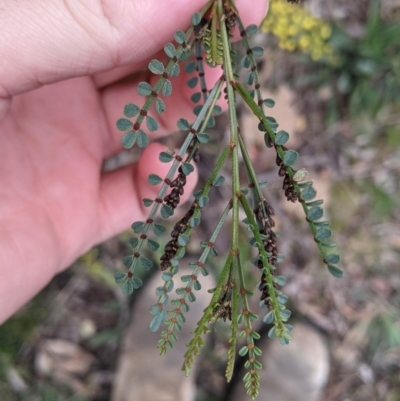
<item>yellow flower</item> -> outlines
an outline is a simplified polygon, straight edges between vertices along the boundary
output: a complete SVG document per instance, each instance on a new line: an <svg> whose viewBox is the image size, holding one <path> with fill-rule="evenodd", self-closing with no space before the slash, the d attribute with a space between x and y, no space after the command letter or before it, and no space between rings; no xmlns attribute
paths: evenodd
<svg viewBox="0 0 400 401"><path fill-rule="evenodd" d="M313 60L318 60L324 57L332 58L332 50L329 45L328 40L331 35L331 27L324 21L313 16L302 6L290 4L285 0L270 0L270 10L262 25L262 30L274 34L278 38L279 47L286 50L291 51L299 50L310 55Z"/></svg>

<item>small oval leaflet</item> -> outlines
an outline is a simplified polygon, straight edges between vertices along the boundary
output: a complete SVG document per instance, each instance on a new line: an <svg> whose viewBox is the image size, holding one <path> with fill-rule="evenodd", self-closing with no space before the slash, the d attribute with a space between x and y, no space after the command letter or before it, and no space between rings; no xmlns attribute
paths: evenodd
<svg viewBox="0 0 400 401"><path fill-rule="evenodd" d="M316 197L316 192L314 188L311 186L307 186L301 193L301 199L305 201L313 200L312 199Z"/></svg>
<svg viewBox="0 0 400 401"><path fill-rule="evenodd" d="M263 103L266 107L271 108L273 108L275 105L275 101L272 99L264 99Z"/></svg>
<svg viewBox="0 0 400 401"><path fill-rule="evenodd" d="M189 163L182 163L181 167L182 169L182 171L184 175L188 175L194 171L194 167Z"/></svg>
<svg viewBox="0 0 400 401"><path fill-rule="evenodd" d="M243 346L239 351L239 355L243 357L244 356L248 353L248 346L246 345L247 346Z"/></svg>
<svg viewBox="0 0 400 401"><path fill-rule="evenodd" d="M137 134L137 144L139 148L143 148L149 145L149 140L148 136L143 130L139 130Z"/></svg>
<svg viewBox="0 0 400 401"><path fill-rule="evenodd" d="M209 200L208 196L203 196L201 197L200 197L198 201L200 208L202 208L208 205L209 201Z"/></svg>
<svg viewBox="0 0 400 401"><path fill-rule="evenodd" d="M178 240L178 244L181 246L185 246L189 243L190 239L190 237L188 235L182 234L180 236L179 234Z"/></svg>
<svg viewBox="0 0 400 401"><path fill-rule="evenodd" d="M167 163L173 160L173 158L174 158L172 154L167 152L161 152L159 155L159 160L164 163Z"/></svg>
<svg viewBox="0 0 400 401"><path fill-rule="evenodd" d="M246 29L246 33L249 37L254 36L258 31L258 27L256 26L258 25L253 24L249 25Z"/></svg>
<svg viewBox="0 0 400 401"><path fill-rule="evenodd" d="M151 206L154 202L154 200L149 198L144 198L143 201L144 206L147 207Z"/></svg>
<svg viewBox="0 0 400 401"><path fill-rule="evenodd" d="M331 230L328 228L322 228L318 230L315 236L315 239L318 241L323 241L327 240L331 238L332 234Z"/></svg>
<svg viewBox="0 0 400 401"><path fill-rule="evenodd" d="M179 287L181 288L177 288L176 293L179 295L183 295L185 292L185 288L183 287ZM183 279L186 277L184 276L181 278ZM190 275L189 278L190 280Z"/></svg>
<svg viewBox="0 0 400 401"><path fill-rule="evenodd" d="M337 244L332 242L328 242L324 243L321 243L321 245L327 248L336 248L337 246Z"/></svg>
<svg viewBox="0 0 400 401"><path fill-rule="evenodd" d="M195 302L196 300L196 298L194 294L192 293L194 292L190 292L188 296L188 300L191 302ZM182 316L181 314L177 316Z"/></svg>
<svg viewBox="0 0 400 401"><path fill-rule="evenodd" d="M198 77L192 77L188 79L187 82L188 87L193 89L194 88L197 86L199 80Z"/></svg>
<svg viewBox="0 0 400 401"><path fill-rule="evenodd" d="M143 284L142 280L140 278L134 277L132 279L132 284L134 289L136 289L140 288Z"/></svg>
<svg viewBox="0 0 400 401"><path fill-rule="evenodd" d="M162 92L163 96L167 97L171 95L172 93L172 83L167 79L164 84L162 90Z"/></svg>
<svg viewBox="0 0 400 401"><path fill-rule="evenodd" d="M160 236L165 233L166 229L163 225L159 224L154 224L153 227L154 234L157 236Z"/></svg>
<svg viewBox="0 0 400 401"><path fill-rule="evenodd" d="M164 65L158 60L154 59L149 63L148 67L151 72L157 75L161 75L164 71Z"/></svg>
<svg viewBox="0 0 400 401"><path fill-rule="evenodd" d="M153 305L150 309L150 314L154 316L155 315L160 312L160 308L157 303L156 305ZM162 287L158 287L162 290L163 292L163 288ZM158 288L156 291L157 292Z"/></svg>
<svg viewBox="0 0 400 401"><path fill-rule="evenodd" d="M136 133L133 131L129 131L125 133L121 140L121 142L122 146L126 149L128 149L132 148L136 141Z"/></svg>
<svg viewBox="0 0 400 401"><path fill-rule="evenodd" d="M217 177L214 181L212 185L217 187L222 185L225 181L225 180L224 176L221 175Z"/></svg>
<svg viewBox="0 0 400 401"><path fill-rule="evenodd" d="M148 183L151 185L157 185L163 181L161 177L155 174L150 174L148 177Z"/></svg>
<svg viewBox="0 0 400 401"><path fill-rule="evenodd" d="M276 135L275 140L275 144L279 146L283 145L288 141L290 136L289 135L286 131L280 130Z"/></svg>
<svg viewBox="0 0 400 401"><path fill-rule="evenodd" d="M221 106L217 105L216 104L213 108L213 115L217 116L221 114L222 113L222 109Z"/></svg>
<svg viewBox="0 0 400 401"><path fill-rule="evenodd" d="M192 217L189 221L190 226L193 228L199 225L200 223L200 219L196 217Z"/></svg>
<svg viewBox="0 0 400 401"><path fill-rule="evenodd" d="M296 151L292 150L287 150L289 151L285 151L284 154L283 162L285 166L292 166L297 160L299 156L299 155Z"/></svg>
<svg viewBox="0 0 400 401"><path fill-rule="evenodd" d="M270 125L269 123L271 130L276 131L279 125L278 123L274 122L270 122Z"/></svg>
<svg viewBox="0 0 400 401"><path fill-rule="evenodd" d="M320 207L314 207L310 209L307 214L307 218L311 221L319 220L323 215L323 209Z"/></svg>
<svg viewBox="0 0 400 401"><path fill-rule="evenodd" d="M242 56L241 62L241 66L244 68L249 68L250 66L250 60L248 56L247 55L243 57Z"/></svg>
<svg viewBox="0 0 400 401"><path fill-rule="evenodd" d="M282 294L278 294L277 297L278 302L282 304L284 304L288 301L288 297L286 295Z"/></svg>
<svg viewBox="0 0 400 401"><path fill-rule="evenodd" d="M167 282L166 280L165 287L166 291L171 292L173 290L174 286L174 281L172 280L168 280Z"/></svg>
<svg viewBox="0 0 400 401"><path fill-rule="evenodd" d="M246 76L245 82L246 80L247 85L253 85L254 81L254 77L253 72L249 72Z"/></svg>
<svg viewBox="0 0 400 401"><path fill-rule="evenodd" d="M184 32L181 29L174 34L174 38L175 40L178 44L182 44L186 41L186 37Z"/></svg>
<svg viewBox="0 0 400 401"><path fill-rule="evenodd" d="M190 125L186 119L185 119L182 118L177 121L177 126L180 130L184 131L188 131L190 129Z"/></svg>
<svg viewBox="0 0 400 401"><path fill-rule="evenodd" d="M124 266L127 266L125 267L130 268L134 261L134 257L132 255L128 255L130 256L127 256L123 258L123 262Z"/></svg>
<svg viewBox="0 0 400 401"><path fill-rule="evenodd" d="M173 209L168 205L164 204L163 204L161 208L161 216L166 219L167 218L173 215L174 213Z"/></svg>
<svg viewBox="0 0 400 401"><path fill-rule="evenodd" d="M309 202L306 203L308 207L321 206L323 204L323 200L321 200L323 199Z"/></svg>
<svg viewBox="0 0 400 401"><path fill-rule="evenodd" d="M169 58L174 58L176 55L176 51L175 46L171 43L167 43L164 47L164 51Z"/></svg>
<svg viewBox="0 0 400 401"><path fill-rule="evenodd" d="M137 87L137 92L142 96L148 96L150 95L152 91L152 87L151 86L149 83L142 81L144 82L140 82Z"/></svg>
<svg viewBox="0 0 400 401"><path fill-rule="evenodd" d="M336 254L328 254L325 259L326 263L331 264L336 264L340 262L340 255Z"/></svg>
<svg viewBox="0 0 400 401"><path fill-rule="evenodd" d="M146 124L149 131L152 132L156 131L158 128L159 127L158 124L157 120L153 117L148 115L146 118Z"/></svg>
<svg viewBox="0 0 400 401"><path fill-rule="evenodd" d="M131 279L129 279L125 281L122 286L122 291L124 295L129 295L133 293L134 288L133 283Z"/></svg>
<svg viewBox="0 0 400 401"><path fill-rule="evenodd" d="M118 130L121 131L126 131L133 128L132 127L133 125L131 121L125 118L121 118L117 120L116 125Z"/></svg>
<svg viewBox="0 0 400 401"><path fill-rule="evenodd" d="M208 133L203 132L198 134L197 133L197 138L199 142L203 144L208 143L210 138Z"/></svg>
<svg viewBox="0 0 400 401"><path fill-rule="evenodd" d="M153 267L153 263L148 259L144 257L140 257L139 262L140 260L141 267L146 270L148 270L152 268Z"/></svg>
<svg viewBox="0 0 400 401"><path fill-rule="evenodd" d="M314 223L316 227L329 227L329 221L318 221L320 222L316 222Z"/></svg>
<svg viewBox="0 0 400 401"><path fill-rule="evenodd" d="M202 188L201 190L198 190L193 193L193 196L197 199L198 199L202 196L203 192Z"/></svg>
<svg viewBox="0 0 400 401"><path fill-rule="evenodd" d="M197 116L199 115L203 107L203 105L198 105L193 108L193 113ZM209 128L209 125L207 125L207 128Z"/></svg>
<svg viewBox="0 0 400 401"><path fill-rule="evenodd" d="M163 323L165 319L165 315L164 311L161 311L155 315L152 320L149 326L149 330L152 332L156 332L159 328L161 324L162 323Z"/></svg>
<svg viewBox="0 0 400 401"><path fill-rule="evenodd" d="M252 48L252 53L257 57L261 57L263 55L264 51L264 49L263 48L259 46L256 46Z"/></svg>
<svg viewBox="0 0 400 401"><path fill-rule="evenodd" d="M344 273L342 269L336 266L329 264L328 267L329 272L335 277L338 278L342 278Z"/></svg>
<svg viewBox="0 0 400 401"><path fill-rule="evenodd" d="M172 279L173 278L173 274L170 272L164 272L162 275L162 280L164 281L168 281Z"/></svg>
<svg viewBox="0 0 400 401"><path fill-rule="evenodd" d="M166 106L164 101L162 99L158 98L157 99L155 105L156 110L157 114L161 114L166 110Z"/></svg>
<svg viewBox="0 0 400 401"><path fill-rule="evenodd" d="M273 276L273 281L280 286L284 286L285 285L287 280L286 277L282 276L275 276L274 278Z"/></svg>
<svg viewBox="0 0 400 401"><path fill-rule="evenodd" d="M196 12L192 17L192 24L195 26L199 25L201 21L202 17L200 13Z"/></svg>
<svg viewBox="0 0 400 401"><path fill-rule="evenodd" d="M141 231L143 228L145 223L141 221L136 221L138 222L134 222L131 226L132 230L136 233L142 232Z"/></svg>
<svg viewBox="0 0 400 401"><path fill-rule="evenodd" d="M179 76L180 72L180 66L177 64L173 64L170 68L168 72L168 75L171 77L175 77Z"/></svg>
<svg viewBox="0 0 400 401"><path fill-rule="evenodd" d="M275 315L273 311L268 312L264 317L263 320L266 324L271 324L275 319Z"/></svg>
<svg viewBox="0 0 400 401"><path fill-rule="evenodd" d="M194 93L191 97L192 98L190 98L193 103L198 103L201 99L201 93L199 92Z"/></svg>
<svg viewBox="0 0 400 401"><path fill-rule="evenodd" d="M284 309L280 311L281 316L284 321L286 321L290 318L291 314L291 311L287 309Z"/></svg>
<svg viewBox="0 0 400 401"><path fill-rule="evenodd" d="M298 183L301 182L302 182L308 177L308 173L306 169L305 168L301 168L303 169L298 170L293 177L293 180Z"/></svg>
<svg viewBox="0 0 400 401"><path fill-rule="evenodd" d="M276 338L277 337L276 332L276 327L274 326L269 330L268 335L268 337L272 339L272 338Z"/></svg>
<svg viewBox="0 0 400 401"><path fill-rule="evenodd" d="M133 237L129 239L129 244L133 247L131 248L136 248L139 242L138 238L134 237Z"/></svg>
<svg viewBox="0 0 400 401"><path fill-rule="evenodd" d="M139 114L140 108L136 105L132 103L129 103L124 106L124 115L129 118L131 118L136 116Z"/></svg>
<svg viewBox="0 0 400 401"><path fill-rule="evenodd" d="M126 273L118 272L114 274L114 277L117 284L120 284L126 279L127 275Z"/></svg>
<svg viewBox="0 0 400 401"><path fill-rule="evenodd" d="M197 65L195 61L190 61L189 63L185 65L184 70L185 68L185 72L189 73L193 73L196 69L196 67Z"/></svg>
<svg viewBox="0 0 400 401"><path fill-rule="evenodd" d="M202 287L201 286L200 282L197 280L196 280L193 285L194 290L198 291L201 290Z"/></svg>
<svg viewBox="0 0 400 401"><path fill-rule="evenodd" d="M160 247L159 243L153 240L149 239L147 239L147 244L148 248L152 251L158 251L156 250Z"/></svg>
<svg viewBox="0 0 400 401"><path fill-rule="evenodd" d="M313 182L312 181L309 181L305 182L299 183L299 187L302 189L309 187L313 185Z"/></svg>

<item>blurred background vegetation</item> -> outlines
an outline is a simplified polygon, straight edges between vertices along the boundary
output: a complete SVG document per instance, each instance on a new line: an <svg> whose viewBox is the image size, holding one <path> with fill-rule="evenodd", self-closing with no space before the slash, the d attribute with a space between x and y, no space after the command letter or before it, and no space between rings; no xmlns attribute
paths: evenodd
<svg viewBox="0 0 400 401"><path fill-rule="evenodd" d="M282 116L292 121L293 143L326 203L342 258L345 278L341 280L329 279L321 267L314 245L300 216L284 204L279 194L279 180L274 169L274 161L264 161L265 157L259 155L258 139L249 135L249 144L263 174L283 206L277 206L282 252L287 255L281 269L288 278L287 292L297 315L313 324L327 337L331 354L331 374L323 401L400 401L400 210L398 201L400 194L400 0L305 0L301 6L289 4L284 0L271 0L270 11L262 25L263 35L257 38L267 49L261 62L265 91L276 100ZM123 234L89 252L67 271L54 279L52 283L28 305L0 328L0 400L39 400L107 401L109 397L122 332L127 323L132 302L121 295L113 280L113 272L122 268L121 261L128 235Z"/></svg>

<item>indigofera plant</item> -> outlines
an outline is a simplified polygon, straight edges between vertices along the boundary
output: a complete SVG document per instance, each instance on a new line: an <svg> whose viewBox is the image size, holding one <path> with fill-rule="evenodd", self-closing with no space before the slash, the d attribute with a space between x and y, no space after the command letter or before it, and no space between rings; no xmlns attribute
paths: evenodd
<svg viewBox="0 0 400 401"><path fill-rule="evenodd" d="M151 173L147 179L150 185L161 185L156 199L143 199L144 205L149 208L148 219L131 224L135 235L130 241L132 252L122 260L128 271L116 273L116 281L121 284L123 293L130 294L143 283L136 275L137 268L150 269L154 263L146 256L145 249L156 252L160 245L156 238L167 233L162 219L172 219L184 192L187 178L194 170L193 164L199 159L199 152L212 139L208 129L215 125L214 117L222 112L216 101L223 95L228 105L230 140L217 159L211 172L203 187L194 193L194 199L181 219L175 223L164 248L159 264L164 284L156 289L157 300L149 312L153 315L149 330L156 331L164 324L158 345L161 355L174 346L192 302L196 300L196 293L201 287L201 277L209 274L209 258L219 255L214 244L229 215L231 223L230 248L215 288L210 290L212 299L194 331L183 361L183 370L189 374L195 358L204 344L204 336L215 321L222 319L231 321L231 333L226 374L228 382L233 375L238 337L245 337L245 345L237 352L246 358L245 366L247 370L244 379L248 394L254 399L258 393L261 350L254 343L260 337L252 326L258 315L250 309L248 297L254 293L246 284L244 268L247 262L240 253L239 238L240 232L239 209L243 210L246 217L243 222L250 234L249 245L255 248L253 263L260 271L258 289L262 306L267 310L263 321L271 326L268 335L272 338L278 338L282 344L288 344L291 338L292 326L287 323L291 313L286 307L287 299L281 289L287 279L276 272L283 258L278 251L278 240L274 228L274 210L265 197L263 190L266 184L259 183L245 144L245 134L240 130L236 108L237 99L241 98L259 121L259 129L279 168L278 174L283 178L283 190L288 202L300 202L324 262L335 277L341 277L343 272L338 266L340 258L333 250L336 245L330 241L332 234L327 221L320 221L323 215L322 200L315 200L316 193L311 182L306 181L307 173L304 169L293 169L299 154L285 146L290 134L279 129L276 120L266 114L265 110L274 106L273 99L263 99L256 60L263 55L263 48L250 44L250 38L257 33L257 25L244 26L233 0L209 0L199 12L193 15L189 30L176 32L174 36L175 43L166 43L164 50L168 63L153 59L148 66L149 70L159 77L154 86L142 81L136 89L144 98L143 105L127 104L124 109L124 117L117 120L117 128L124 132L122 143L125 148L144 147L149 143L148 132L156 131L159 125L155 116L168 112L163 98L171 96L174 78L181 73L182 66L187 74L194 74L187 81L188 86L196 90L191 97L195 117L193 124L182 118L177 121L177 127L186 133L186 137L178 152L168 149L160 153L159 160L170 165L165 178ZM190 263L191 274L180 277L181 284L174 291L174 278L179 272L179 266L192 232L200 224L203 213L207 213L210 191L217 186L226 185L226 181L231 182L231 195L210 237L201 242L202 252L197 262ZM204 64L221 69L221 76L210 89L206 86ZM234 49L232 41L235 31L239 32L245 52L237 66L238 55ZM227 180L219 173L226 162L231 164L231 179ZM245 84L239 80L239 69L246 70ZM246 182L241 182L240 168L246 172Z"/></svg>

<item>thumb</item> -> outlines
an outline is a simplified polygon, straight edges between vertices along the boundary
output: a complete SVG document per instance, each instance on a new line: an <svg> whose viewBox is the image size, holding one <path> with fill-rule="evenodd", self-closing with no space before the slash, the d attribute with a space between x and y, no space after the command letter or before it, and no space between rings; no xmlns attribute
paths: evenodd
<svg viewBox="0 0 400 401"><path fill-rule="evenodd" d="M166 41L171 40L175 30L182 28L182 22L190 21L190 16L204 4L204 0L94 0L89 2L84 0L22 0L16 1L0 0L0 24L2 31L0 38L0 98L7 98L44 85L69 78L97 73L121 66L125 64L139 62L158 51Z"/></svg>
<svg viewBox="0 0 400 401"><path fill-rule="evenodd" d="M20 0L16 1L0 0L0 24L2 31L0 37L0 99L5 99L43 85L70 78L103 72L129 64L134 69L135 65L150 57L163 47L166 42L171 40L175 31L186 28L192 15L206 4L206 0L37 0ZM265 14L268 0L252 0L252 6L248 7L248 0L236 0L237 6L245 23L258 23Z"/></svg>

